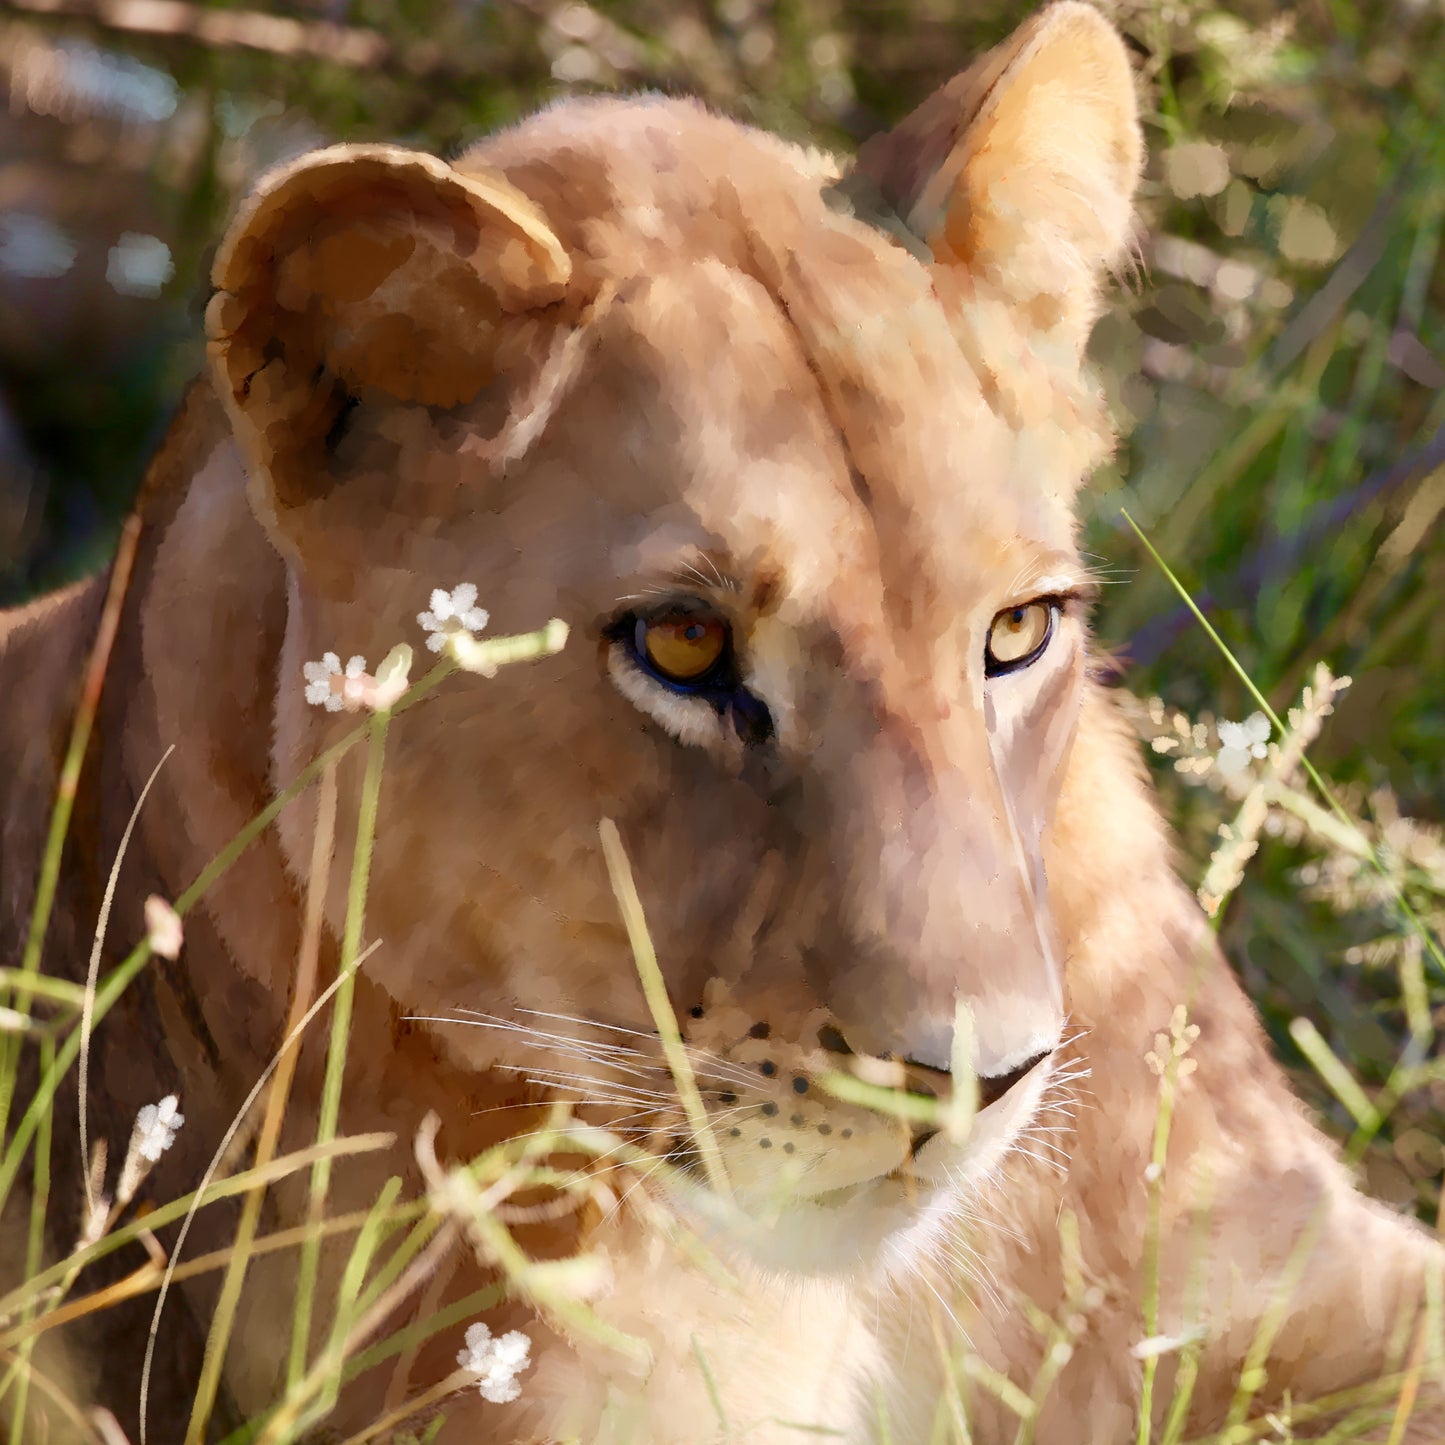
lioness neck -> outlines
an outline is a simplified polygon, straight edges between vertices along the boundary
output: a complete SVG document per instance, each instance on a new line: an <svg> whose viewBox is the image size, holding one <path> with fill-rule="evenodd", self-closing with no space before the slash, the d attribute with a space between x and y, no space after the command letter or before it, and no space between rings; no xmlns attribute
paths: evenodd
<svg viewBox="0 0 1445 1445"><path fill-rule="evenodd" d="M1288 1298L1292 1308L1266 1356L1267 1381L1255 1405L1371 1382L1401 1365L1398 1348L1419 1305L1425 1275L1440 1262L1429 1238L1355 1191L1335 1152L1290 1094L1282 1071L1202 912L1174 872L1169 841L1144 783L1138 747L1106 692L1088 696L1047 856L1051 895L1066 947L1072 1048L1079 1072L983 1206L972 1240L984 1255L977 1273L1011 1281L1019 1298L998 1301L983 1287L976 1294L983 1327L971 1337L981 1357L1020 1380L1026 1360L1042 1371L1050 1344L1019 1305L1030 1299L1062 1320L1072 1355L1039 1420L1040 1445L1074 1443L1082 1419L1097 1440L1128 1439L1138 1422L1138 1342L1152 1332L1164 1350L1157 1401L1171 1401L1181 1345L1202 1338L1190 1420L1202 1429L1223 1422L1239 1384L1240 1368L1272 1309ZM980 1392L973 1407L1005 1436L1014 1417ZM1340 1321L1371 1320L1369 1349ZM1150 1327L1145 1304L1157 1289L1157 1311Z"/></svg>

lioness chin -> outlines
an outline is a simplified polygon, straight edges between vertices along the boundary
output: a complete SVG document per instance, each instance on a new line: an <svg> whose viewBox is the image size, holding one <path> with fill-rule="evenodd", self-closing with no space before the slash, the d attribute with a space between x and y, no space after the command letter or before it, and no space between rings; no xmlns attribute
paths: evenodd
<svg viewBox="0 0 1445 1445"><path fill-rule="evenodd" d="M220 246L207 318L210 359L147 479L140 540L61 880L46 966L82 978L106 872L143 783L172 743L131 839L108 935L112 963L142 930L140 899L177 896L275 792L356 723L324 654L372 659L428 627L475 630L468 581L503 634L561 615L573 638L560 654L483 679L458 672L390 724L376 838L342 1103L344 1131L392 1130L394 1150L336 1164L328 1208L364 1211L390 1174L421 1187L411 1145L428 1113L452 1161L537 1128L550 1098L676 1167L677 1188L633 1165L605 1209L537 1209L516 1237L536 1257L589 1253L603 1270L588 1307L649 1351L629 1358L516 1292L484 1318L533 1340L518 1399L449 1398L439 1441L789 1441L807 1426L855 1441L1014 1440L1016 1393L1034 1394L1039 1445L1135 1439L1151 1264L1157 1260L1157 1334L1192 1341L1191 1436L1224 1422L1248 1351L1274 1312L1254 1413L1380 1379L1409 1355L1436 1245L1361 1195L1292 1099L1212 935L1179 882L1130 737L1088 666L1088 574L1073 543L1072 494L1109 445L1102 405L1081 364L1104 276L1127 245L1141 146L1127 52L1093 9L1056 4L842 167L681 101L647 97L563 103L447 162L391 146L343 146L305 156L260 185ZM118 1159L138 1107L177 1091L188 1122L146 1187L158 1199L188 1191L282 1036L295 982L318 811L309 792L288 806L190 914L178 963L151 963L96 1035L90 1116ZM105 586L101 579L0 620L0 755L10 780L0 851L0 950L12 957L26 928L56 775ZM232 1337L214 1431L265 1411L284 1379L297 1267L283 1252L253 1262ZM600 819L616 820L708 1122L701 1131L674 1088L598 843ZM203 1275L164 1316L150 1385L150 1439L181 1439L217 1285ZM345 1439L450 1373L461 1326L343 1388L323 1430ZM111 1309L77 1345L76 1387L134 1427L145 1318ZM1178 1078L1153 1251L1148 1180L1161 1085L1145 1056L1182 1004L1199 1033ZM338 767L337 862L320 903L322 979L337 963L364 764L355 750ZM951 1120L905 1120L835 1096L833 1075L887 1071ZM459 1245L388 1330L496 1280L494 1264ZM312 1139L326 1055L322 1029L304 1042L280 1148ZM53 1186L55 1247L70 1247L80 1189L75 1165ZM269 1191L268 1231L306 1221L304 1176ZM1445 1413L1427 1387L1399 1441L1439 1440ZM209 1210L187 1252L226 1246L235 1217ZM1152 1396L1156 1428L1172 1406L1178 1353L1164 1353ZM702 1207L686 1179L720 1172L728 1208ZM956 1070L978 1094L972 1119L953 1097ZM321 1300L345 1256L327 1249ZM672 1236L696 1231L712 1264ZM1062 1354L1038 1310L1068 1331Z"/></svg>

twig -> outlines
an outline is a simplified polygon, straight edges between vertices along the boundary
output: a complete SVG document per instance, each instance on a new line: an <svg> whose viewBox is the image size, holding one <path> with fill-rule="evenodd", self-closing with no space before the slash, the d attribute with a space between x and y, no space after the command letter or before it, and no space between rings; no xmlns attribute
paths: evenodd
<svg viewBox="0 0 1445 1445"><path fill-rule="evenodd" d="M59 880L61 860L85 755L97 710L135 558L141 527L139 515L131 514L122 529L99 626L81 692L66 755L61 769L20 970L21 977L10 1001L19 1013L27 1013L33 997L27 979L39 971L43 946ZM13 1092L19 1040L0 1039L0 1139L4 1139Z"/></svg>
<svg viewBox="0 0 1445 1445"><path fill-rule="evenodd" d="M185 0L3 0L3 9L25 14L86 20L114 30L135 34L187 39L210 47L247 49L273 55L320 59L358 68L374 68L396 59L395 48L379 32L322 20L307 21L255 11L208 8Z"/></svg>

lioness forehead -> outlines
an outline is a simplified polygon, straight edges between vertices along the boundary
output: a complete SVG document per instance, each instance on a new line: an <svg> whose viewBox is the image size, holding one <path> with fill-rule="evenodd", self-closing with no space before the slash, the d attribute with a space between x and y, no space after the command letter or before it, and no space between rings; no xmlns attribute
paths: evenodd
<svg viewBox="0 0 1445 1445"><path fill-rule="evenodd" d="M623 510L644 518L671 502L686 502L694 526L666 518L669 541L728 553L741 569L777 571L787 556L786 591L821 606L824 581L876 576L895 610L1010 584L1069 546L1068 500L1094 439L1076 426L1078 403L1065 378L1039 368L1039 389L1054 388L1062 415L1022 429L1000 413L990 371L992 355L1025 345L1015 319L981 301L976 315L945 306L928 267L885 236L830 205L824 191L836 172L829 161L682 102L654 98L575 104L552 110L471 152L458 164L496 167L562 219L557 228L600 304L587 363L599 431L582 425L596 451L595 485ZM645 547L632 527L628 539L651 564L667 550ZM571 405L586 406L589 385L581 379Z"/></svg>
<svg viewBox="0 0 1445 1445"><path fill-rule="evenodd" d="M815 150L806 150L713 113L696 100L641 96L568 101L536 114L507 131L479 142L455 162L462 173L490 168L501 171L537 201L562 240L596 279L646 273L661 264L715 255L739 267L747 263L747 233L737 224L744 197L755 207L761 197L793 198L795 204L821 206L821 190L840 173L834 158Z"/></svg>
<svg viewBox="0 0 1445 1445"><path fill-rule="evenodd" d="M959 614L940 602L969 605L992 594L1066 544L1067 530L1037 504L1037 489L1012 485L1013 437L988 414L978 386L960 357L940 363L918 352L933 324L897 315L897 334L871 339L823 306L801 328L796 311L756 279L713 261L674 269L631 286L600 324L589 377L581 379L571 407L594 463L591 474L612 525L609 564L619 578L658 581L705 554L746 592L765 579L772 608L786 621L822 620L855 643L887 629L886 613L921 629L928 619L953 626ZM821 376L808 345L820 332L846 350L849 374L835 389ZM615 440L597 433L612 418L628 418ZM567 428L558 447L577 452L576 432ZM982 476L997 484L970 496L968 484ZM824 285L820 293L837 301L841 289Z"/></svg>

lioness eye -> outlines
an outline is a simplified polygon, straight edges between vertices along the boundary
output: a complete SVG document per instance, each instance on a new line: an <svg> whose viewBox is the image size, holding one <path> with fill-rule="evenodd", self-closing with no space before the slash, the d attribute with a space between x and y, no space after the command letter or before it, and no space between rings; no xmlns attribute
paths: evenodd
<svg viewBox="0 0 1445 1445"><path fill-rule="evenodd" d="M727 650L729 636L726 624L714 616L676 615L637 620L633 639L635 652L662 681L684 685L696 685L707 679L723 658Z"/></svg>
<svg viewBox="0 0 1445 1445"><path fill-rule="evenodd" d="M1040 599L998 613L991 623L985 649L985 676L994 677L1029 666L1043 653L1051 638L1059 608L1056 601Z"/></svg>

